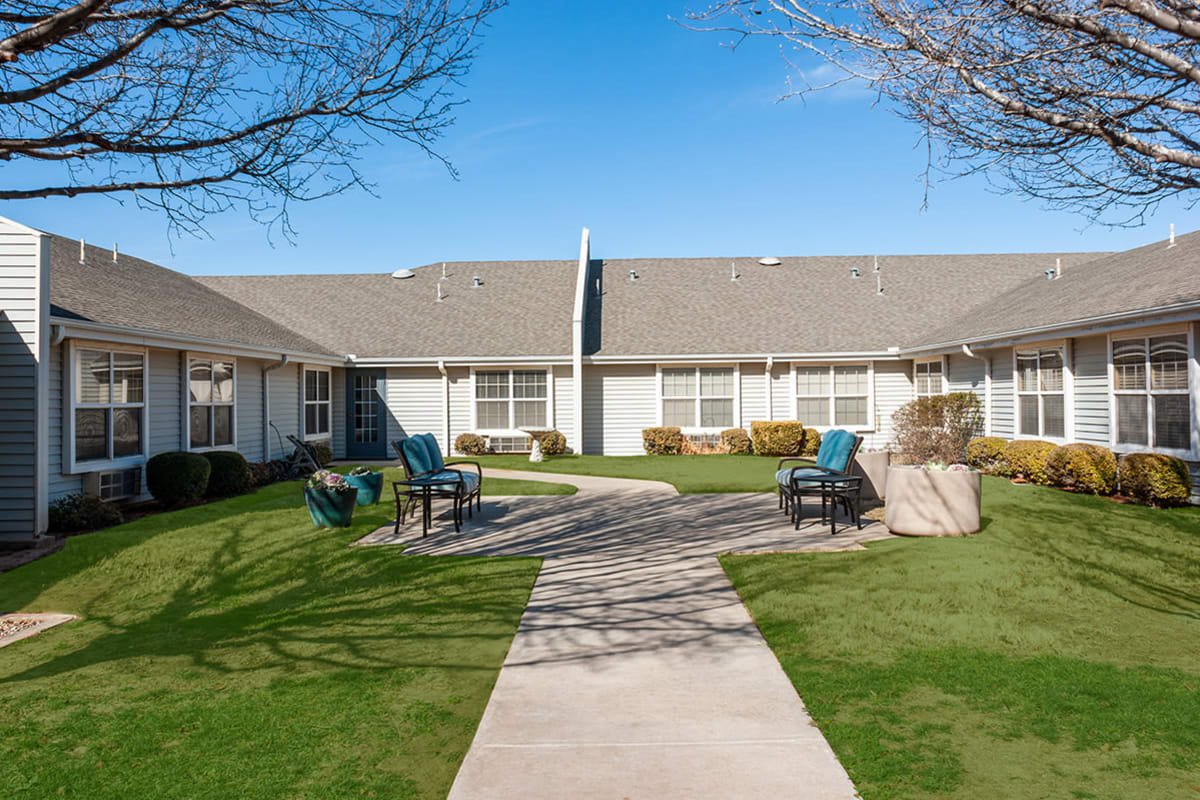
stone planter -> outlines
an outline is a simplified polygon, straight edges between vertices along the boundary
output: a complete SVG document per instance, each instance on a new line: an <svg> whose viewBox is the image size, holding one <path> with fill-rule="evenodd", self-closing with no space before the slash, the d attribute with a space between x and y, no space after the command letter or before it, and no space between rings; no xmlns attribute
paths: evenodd
<svg viewBox="0 0 1200 800"><path fill-rule="evenodd" d="M366 475L346 475L345 479L349 484L357 489L357 497L356 504L361 506L378 504L383 488L383 472L374 472Z"/></svg>
<svg viewBox="0 0 1200 800"><path fill-rule="evenodd" d="M864 478L862 486L862 500L885 500L887 479L891 452L864 452L860 451L856 456L851 472Z"/></svg>
<svg viewBox="0 0 1200 800"><path fill-rule="evenodd" d="M950 536L971 534L980 531L981 472L974 470L943 471L904 466L892 466L887 469L885 524L892 533L901 535L922 536Z"/></svg>
<svg viewBox="0 0 1200 800"><path fill-rule="evenodd" d="M351 522L359 490L353 488L343 492L336 492L325 489L304 488L305 501L314 525L318 527L348 527Z"/></svg>

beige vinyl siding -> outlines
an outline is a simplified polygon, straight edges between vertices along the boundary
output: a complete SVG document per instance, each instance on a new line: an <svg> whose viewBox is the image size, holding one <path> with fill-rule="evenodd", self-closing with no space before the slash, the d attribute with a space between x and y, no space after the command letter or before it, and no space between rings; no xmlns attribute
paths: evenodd
<svg viewBox="0 0 1200 800"><path fill-rule="evenodd" d="M1074 440L1106 446L1110 444L1109 384L1108 375L1108 345L1106 335L1076 338L1072 346L1074 381Z"/></svg>
<svg viewBox="0 0 1200 800"><path fill-rule="evenodd" d="M986 366L984 361L961 354L951 354L947 359L947 384L949 392L974 392L982 403L986 401Z"/></svg>
<svg viewBox="0 0 1200 800"><path fill-rule="evenodd" d="M604 365L585 367L584 372L584 438L585 452L592 454L615 455L633 455L644 454L641 430L655 425L658 415L656 407L656 370L654 365Z"/></svg>
<svg viewBox="0 0 1200 800"><path fill-rule="evenodd" d="M250 462L263 461L263 437L262 368L270 362L257 359L239 358L236 363L236 381L235 394L237 435L237 450Z"/></svg>
<svg viewBox="0 0 1200 800"><path fill-rule="evenodd" d="M739 367L740 377L740 420L736 422L736 426L744 428L748 431L753 420L766 420L768 416L766 386L765 363L741 363Z"/></svg>
<svg viewBox="0 0 1200 800"><path fill-rule="evenodd" d="M772 403L774 420L794 420L796 415L796 386L792 376L790 364L777 362L772 367Z"/></svg>
<svg viewBox="0 0 1200 800"><path fill-rule="evenodd" d="M1190 503L1194 505L1200 505L1200 462L1187 462L1190 472L1192 480L1192 494L1190 498Z"/></svg>
<svg viewBox="0 0 1200 800"><path fill-rule="evenodd" d="M182 414L182 355L179 351L155 349L148 352L149 384L147 394L148 416L148 455L152 456L159 453L186 449L187 443L183 441Z"/></svg>
<svg viewBox="0 0 1200 800"><path fill-rule="evenodd" d="M893 415L899 408L912 400L915 395L912 380L912 361L877 361L873 363L874 381L874 398L875 432L864 434L864 447L885 448L890 445L894 434Z"/></svg>
<svg viewBox="0 0 1200 800"><path fill-rule="evenodd" d="M268 373L270 412L270 422L274 423L282 440L285 453L290 453L292 448L286 437L290 434L301 438L299 411L301 401L300 390L300 364L290 363ZM270 430L271 459L284 457L279 451L279 440L274 430Z"/></svg>
<svg viewBox="0 0 1200 800"><path fill-rule="evenodd" d="M466 367L448 367L450 422L451 446L461 433L474 432L471 428L471 408L472 400L471 391L470 370Z"/></svg>
<svg viewBox="0 0 1200 800"><path fill-rule="evenodd" d="M446 445L443 422L443 402L442 377L435 367L422 368L388 368L386 372L385 391L385 400L388 413L386 429L388 442L423 433L433 433L444 453Z"/></svg>
<svg viewBox="0 0 1200 800"><path fill-rule="evenodd" d="M38 236L6 229L0 236L0 541L30 539L38 532L36 471L38 462L37 443L38 367L39 329L45 309L39 307L40 262L41 250Z"/></svg>
<svg viewBox="0 0 1200 800"><path fill-rule="evenodd" d="M346 378L344 369L336 368L331 370L330 381L331 404L330 408L331 420L331 447L336 457L341 458L345 457L346 435ZM390 445L387 457L391 457Z"/></svg>
<svg viewBox="0 0 1200 800"><path fill-rule="evenodd" d="M576 440L573 419L574 402L573 395L573 367L564 365L557 365L553 367L554 417L554 427L565 436L569 447L576 448Z"/></svg>
<svg viewBox="0 0 1200 800"><path fill-rule="evenodd" d="M82 491L82 476L64 474L65 450L66 443L63 438L63 365L65 354L66 342L50 349L48 407L49 437L49 498L53 499L69 494Z"/></svg>
<svg viewBox="0 0 1200 800"><path fill-rule="evenodd" d="M1013 356L1011 347L987 351L992 360L993 367L992 406L992 435L1009 439L1013 438L1015 429L1013 401L1014 382L1013 367Z"/></svg>

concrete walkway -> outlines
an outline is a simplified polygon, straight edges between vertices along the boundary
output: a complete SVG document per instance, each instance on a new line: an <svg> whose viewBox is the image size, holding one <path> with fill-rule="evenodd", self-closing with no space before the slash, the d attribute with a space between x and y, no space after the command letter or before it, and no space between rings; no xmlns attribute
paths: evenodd
<svg viewBox="0 0 1200 800"><path fill-rule="evenodd" d="M581 488L575 496L485 498L483 511L457 535L445 514L427 539L421 539L419 519L393 538L390 525L363 538L358 544L407 544L406 555L467 554L540 556L544 564L472 745L450 792L451 800L559 799L656 800L715 798L855 798L854 788L752 621L714 555L723 552L807 551L861 548L861 542L889 536L877 522L857 532L852 526L832 538L818 519L794 531L770 495L680 495L668 484L568 475L487 470L487 475L571 483Z"/></svg>

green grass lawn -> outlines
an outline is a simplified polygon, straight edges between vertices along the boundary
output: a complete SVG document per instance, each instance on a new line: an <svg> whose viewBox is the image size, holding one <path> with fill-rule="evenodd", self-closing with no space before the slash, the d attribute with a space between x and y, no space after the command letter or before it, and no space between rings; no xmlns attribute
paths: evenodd
<svg viewBox="0 0 1200 800"><path fill-rule="evenodd" d="M615 456L566 455L548 458L540 463L530 463L527 455L496 455L475 458L485 467L663 481L674 485L680 493L766 492L775 489L774 477L778 462L778 458L745 455Z"/></svg>
<svg viewBox="0 0 1200 800"><path fill-rule="evenodd" d="M568 495L577 493L577 487L567 484L544 481L533 481L488 477L483 483L482 496L549 495ZM401 468L384 468L385 482L383 495L385 499L393 496L389 481L401 480L405 477ZM345 464L330 468L335 471L344 474L350 471L355 465ZM379 471L378 467L371 468Z"/></svg>
<svg viewBox="0 0 1200 800"><path fill-rule="evenodd" d="M272 485L251 495L145 519L69 541L60 553L0 576L0 610L73 611L84 618L0 649L0 796L7 800L76 797L92 800L142 798L444 798L465 755L538 572L538 560L404 557L398 547L346 548L346 544L392 518L391 504L358 508L352 529L318 532L309 521L297 483Z"/></svg>
<svg viewBox="0 0 1200 800"><path fill-rule="evenodd" d="M894 540L871 545L867 552L812 555L725 556L722 562L776 655L866 800L893 798L1180 798L1200 798L1200 508L1160 511L985 477L983 533L963 539Z"/></svg>

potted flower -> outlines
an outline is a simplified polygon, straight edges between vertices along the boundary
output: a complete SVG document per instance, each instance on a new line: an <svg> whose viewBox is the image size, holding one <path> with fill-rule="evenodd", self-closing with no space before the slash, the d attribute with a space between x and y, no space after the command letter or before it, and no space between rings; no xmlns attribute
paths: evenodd
<svg viewBox="0 0 1200 800"><path fill-rule="evenodd" d="M375 505L379 501L383 487L383 472L373 472L368 466L355 466L345 477L347 483L357 489L357 506Z"/></svg>
<svg viewBox="0 0 1200 800"><path fill-rule="evenodd" d="M913 466L894 465L888 468L886 486L885 526L894 534L919 536L950 536L977 533L980 529L981 472L961 464L947 465L940 462L927 462Z"/></svg>
<svg viewBox="0 0 1200 800"><path fill-rule="evenodd" d="M304 484L304 493L306 504L313 522L318 527L346 527L350 525L356 501L358 490L348 482L344 476L327 470L317 470Z"/></svg>

